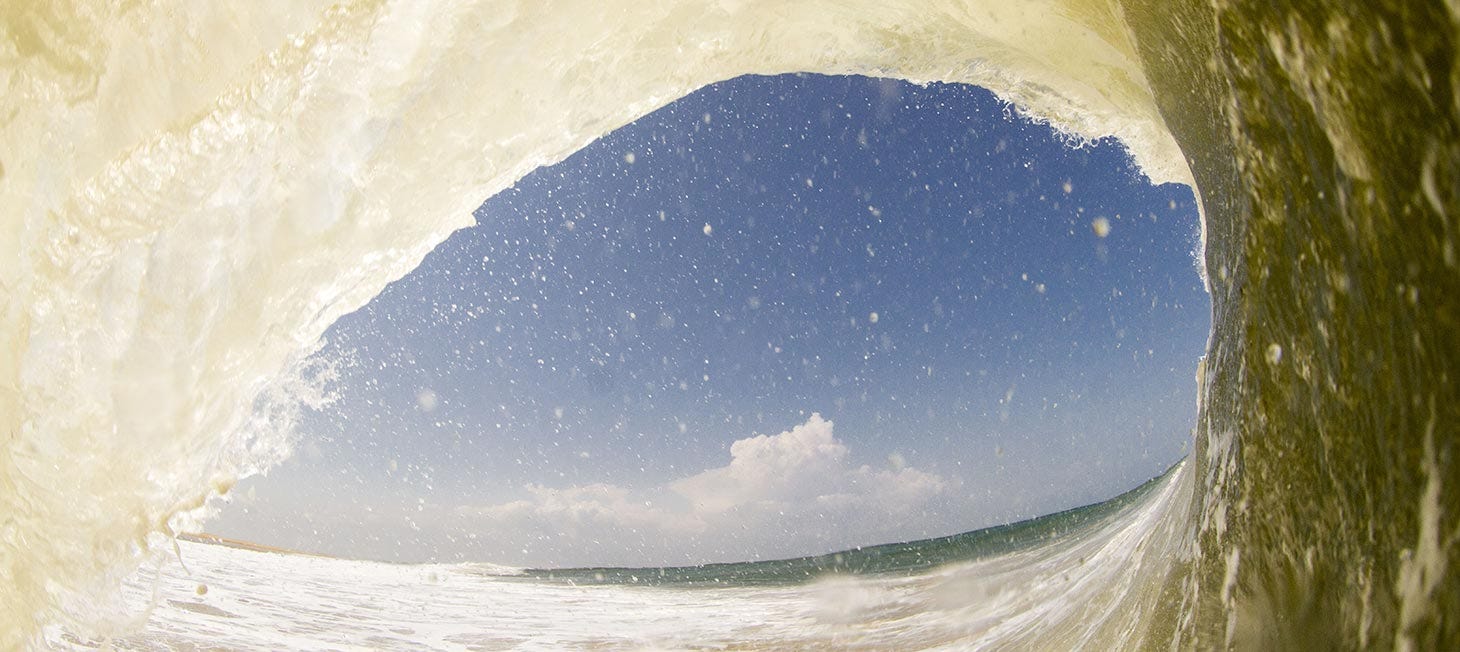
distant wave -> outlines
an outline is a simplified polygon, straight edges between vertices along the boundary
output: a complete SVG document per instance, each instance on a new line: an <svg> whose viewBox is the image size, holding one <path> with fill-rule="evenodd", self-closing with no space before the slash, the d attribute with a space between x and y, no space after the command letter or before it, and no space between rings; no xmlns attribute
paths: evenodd
<svg viewBox="0 0 1460 652"><path fill-rule="evenodd" d="M398 564L279 553L250 546L184 544L185 565L173 561L134 576L124 587L133 606L142 608L157 588L169 598L153 607L145 632L110 641L119 649L204 647L318 649L344 646L378 649L451 649L472 645L512 649L581 648L679 649L705 647L769 650L848 646L911 648L1009 646L1031 649L1120 648L1139 638L1145 617L1160 610L1161 569L1170 566L1177 529L1169 527L1170 513L1190 501L1189 476L1184 463L1137 489L1109 501L1019 523L942 538L872 547L798 559L674 568L537 570L524 572L486 564ZM105 644L54 631L47 643L56 648L87 648ZM1121 616L1095 624L1091 609Z"/></svg>
<svg viewBox="0 0 1460 652"><path fill-rule="evenodd" d="M695 566L630 568L618 567L596 567L557 569L526 569L518 572L522 577L538 581L555 581L580 585L603 584L638 584L660 586L744 586L797 584L837 575L912 575L950 564L1012 554L1045 545L1052 541L1081 538L1112 520L1118 520L1168 481L1183 465L1179 463L1160 476L1107 501L1013 523L943 537L862 547L813 556L763 561L707 564Z"/></svg>

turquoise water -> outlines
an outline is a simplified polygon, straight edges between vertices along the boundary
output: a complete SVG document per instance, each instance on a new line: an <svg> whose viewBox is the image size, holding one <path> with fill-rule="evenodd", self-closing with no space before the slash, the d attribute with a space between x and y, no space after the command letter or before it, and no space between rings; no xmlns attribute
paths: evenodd
<svg viewBox="0 0 1460 652"><path fill-rule="evenodd" d="M1161 475L1112 499L1019 522L942 537L864 547L820 555L789 559L656 568L615 568L527 569L519 578L525 580L563 582L577 585L620 584L659 586L771 586L801 583L836 576L912 575L947 565L1012 554L1064 539L1074 539L1119 516L1129 507L1138 503L1174 474L1180 463Z"/></svg>

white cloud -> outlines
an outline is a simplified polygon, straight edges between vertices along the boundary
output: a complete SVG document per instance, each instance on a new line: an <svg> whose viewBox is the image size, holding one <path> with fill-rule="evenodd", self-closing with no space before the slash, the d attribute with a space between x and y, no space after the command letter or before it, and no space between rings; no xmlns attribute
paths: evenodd
<svg viewBox="0 0 1460 652"><path fill-rule="evenodd" d="M536 484L526 486L523 499L494 505L458 508L463 525L500 544L502 554L532 564L628 563L647 564L723 561L818 553L928 534L917 528L937 527L935 499L951 491L953 484L937 475L912 468L896 455L885 469L850 465L848 447L833 435L833 423L814 413L805 423L774 436L759 435L733 442L730 463L650 489L634 490L605 483L554 489Z"/></svg>
<svg viewBox="0 0 1460 652"><path fill-rule="evenodd" d="M806 423L774 436L761 435L734 442L731 448L731 464L679 480L670 485L671 489L689 501L693 514L708 516L734 511L757 510L800 511L833 505L849 507L895 510L910 507L944 490L944 483L936 476L905 468L900 471L875 471L867 466L852 468L846 464L848 448L833 436L833 423L814 413Z"/></svg>

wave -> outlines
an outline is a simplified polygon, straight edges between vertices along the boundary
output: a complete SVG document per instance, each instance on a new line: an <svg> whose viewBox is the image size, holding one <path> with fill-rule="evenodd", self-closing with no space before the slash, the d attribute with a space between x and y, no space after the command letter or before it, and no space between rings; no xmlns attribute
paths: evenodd
<svg viewBox="0 0 1460 652"><path fill-rule="evenodd" d="M326 328L414 267L488 196L612 129L707 84L744 74L848 73L978 84L1076 138L1119 137L1152 180L1195 183L1202 206L1205 260L1214 324L1201 382L1189 504L1166 506L1159 520L1174 531L1164 566L1141 568L1143 585L1160 586L1160 609L1069 610L1058 623L1089 634L1119 621L1146 643L1191 647L1453 647L1460 643L1460 533L1456 462L1460 292L1456 244L1460 154L1456 115L1456 12L1437 2L1207 4L1198 0L1117 0L782 3L738 1L496 3L473 0L133 4L59 0L0 9L0 296L0 586L0 649L31 644L48 623L93 636L125 630L117 587L139 562L206 517L208 499L289 454L292 412L329 374L304 362Z"/></svg>
<svg viewBox="0 0 1460 652"><path fill-rule="evenodd" d="M749 586L795 584L830 576L916 575L943 566L980 559L1014 555L1056 541L1066 541L1090 537L1091 532L1126 513L1131 505L1149 500L1153 491L1176 483L1171 478L1183 464L1178 463L1159 476L1110 500L1013 523L943 537L862 547L813 556L777 560L723 563L678 567L595 567L556 569L524 569L515 574L524 578L582 585L605 584L629 584L655 586Z"/></svg>
<svg viewBox="0 0 1460 652"><path fill-rule="evenodd" d="M158 595L169 596L153 608L145 633L107 641L86 640L53 629L46 642L63 648L172 649L208 646L290 648L455 649L464 646L519 649L560 648L662 649L719 648L779 650L842 647L966 649L994 645L1026 649L1127 648L1141 641L1143 616L1159 610L1160 569L1169 566L1175 539L1170 511L1190 502L1190 475L1180 463L1166 473L1113 500L1022 522L948 537L843 551L818 557L676 568L523 570L472 564L397 564L293 554L230 543L186 548L187 567L174 560L130 578L123 591L140 610Z"/></svg>

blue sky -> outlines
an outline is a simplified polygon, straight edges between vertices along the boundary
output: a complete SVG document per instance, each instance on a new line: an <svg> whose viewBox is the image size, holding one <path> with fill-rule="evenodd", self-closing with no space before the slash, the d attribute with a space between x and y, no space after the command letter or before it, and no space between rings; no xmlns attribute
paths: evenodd
<svg viewBox="0 0 1460 652"><path fill-rule="evenodd" d="M538 566L687 563L776 557L964 531L1104 499L1155 475L1185 454L1195 410L1194 369L1209 330L1209 303L1193 265L1199 225L1191 193L1185 186L1150 186L1114 142L1076 143L1028 121L980 88L847 77L742 77L701 90L598 140L558 165L538 170L477 210L478 226L452 235L413 272L331 329L320 357L341 362L336 402L302 417L296 458L243 486L212 529L222 534L343 555L398 560L473 560Z"/></svg>

